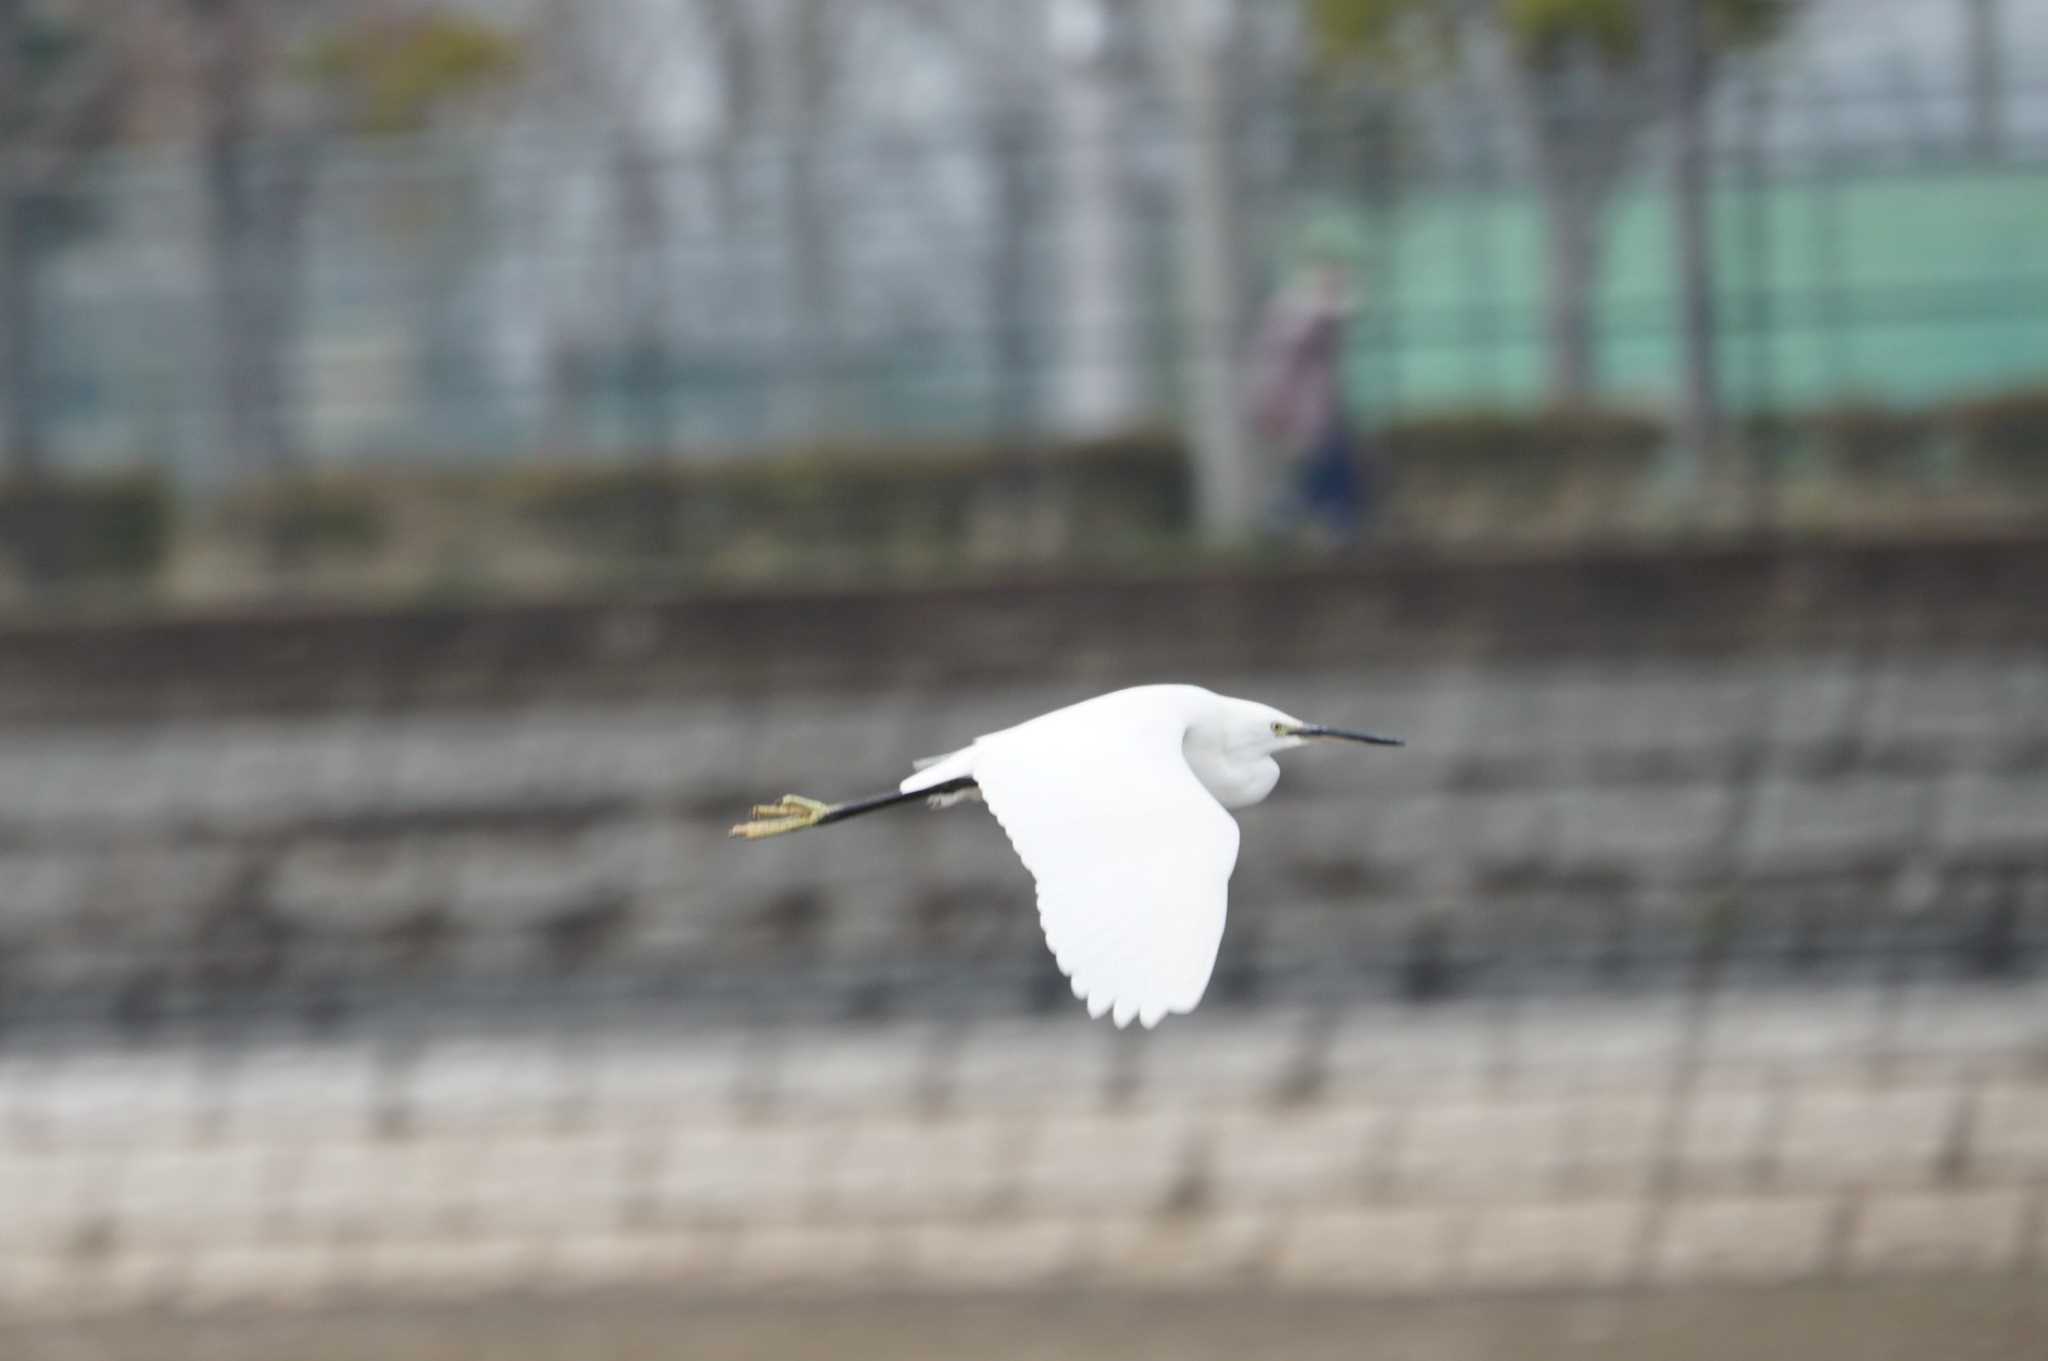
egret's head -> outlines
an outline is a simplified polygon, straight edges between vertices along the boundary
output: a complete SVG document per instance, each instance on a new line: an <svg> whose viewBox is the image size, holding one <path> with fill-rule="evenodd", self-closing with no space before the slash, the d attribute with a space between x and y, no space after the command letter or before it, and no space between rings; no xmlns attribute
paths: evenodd
<svg viewBox="0 0 2048 1361"><path fill-rule="evenodd" d="M1265 705L1247 704L1241 717L1242 731L1231 745L1252 748L1272 753L1293 749L1315 739L1328 739L1391 747L1404 745L1403 740L1360 731L1307 722Z"/></svg>

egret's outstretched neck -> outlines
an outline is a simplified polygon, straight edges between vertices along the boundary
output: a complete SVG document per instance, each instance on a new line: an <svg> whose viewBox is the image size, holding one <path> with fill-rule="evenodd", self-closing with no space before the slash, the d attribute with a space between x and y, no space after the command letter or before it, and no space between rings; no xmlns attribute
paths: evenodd
<svg viewBox="0 0 2048 1361"><path fill-rule="evenodd" d="M1231 734L1206 725L1192 726L1183 741L1183 753L1192 772L1212 797L1225 808L1235 809L1258 803L1270 793L1279 778L1279 767L1270 754L1273 745L1249 741L1229 741Z"/></svg>

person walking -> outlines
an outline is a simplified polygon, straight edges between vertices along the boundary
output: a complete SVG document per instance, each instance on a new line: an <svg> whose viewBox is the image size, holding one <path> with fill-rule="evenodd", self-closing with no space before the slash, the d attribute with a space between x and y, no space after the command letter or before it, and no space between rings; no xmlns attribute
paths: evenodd
<svg viewBox="0 0 2048 1361"><path fill-rule="evenodd" d="M1286 534L1303 525L1339 546L1355 542L1365 530L1371 493L1357 434L1344 397L1343 367L1348 329L1356 308L1348 270L1339 259L1327 256L1314 259L1296 280L1276 293L1260 326L1254 349L1252 391L1254 430L1284 464L1285 488L1275 500L1272 517L1276 531Z"/></svg>

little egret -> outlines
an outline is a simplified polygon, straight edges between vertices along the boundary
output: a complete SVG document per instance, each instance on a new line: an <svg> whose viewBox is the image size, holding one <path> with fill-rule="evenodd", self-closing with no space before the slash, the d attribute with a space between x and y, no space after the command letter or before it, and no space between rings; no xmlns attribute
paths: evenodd
<svg viewBox="0 0 2048 1361"><path fill-rule="evenodd" d="M938 808L976 797L986 802L1036 883L1041 927L1056 961L1093 1018L1109 1014L1120 1029L1136 1018L1146 1028L1196 1007L1212 973L1224 925L1228 882L1236 861L1240 830L1228 811L1265 800L1280 776L1275 754L1319 737L1395 747L1399 740L1302 721L1269 706L1187 685L1150 685L1115 691L978 738L966 748L923 760L894 793L834 804L794 795L754 808L754 820L733 827L733 837L760 839L833 823L921 798Z"/></svg>

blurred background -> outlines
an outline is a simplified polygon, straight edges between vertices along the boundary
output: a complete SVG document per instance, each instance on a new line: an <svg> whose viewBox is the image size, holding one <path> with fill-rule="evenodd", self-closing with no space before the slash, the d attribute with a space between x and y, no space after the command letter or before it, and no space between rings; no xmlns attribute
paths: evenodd
<svg viewBox="0 0 2048 1361"><path fill-rule="evenodd" d="M2048 9L2018 0L164 0L0 0L0 1350L10 1357L1205 1356L2039 1356L2048 1343L2048 98ZM1303 754L1247 825L1222 960L1201 1012L1142 1035L1087 1022L1039 941L1028 878L983 812L907 813L757 846L724 838L750 804L790 790L837 799L889 788L914 759L1091 693L1170 678L1409 738L1402 752Z"/></svg>

